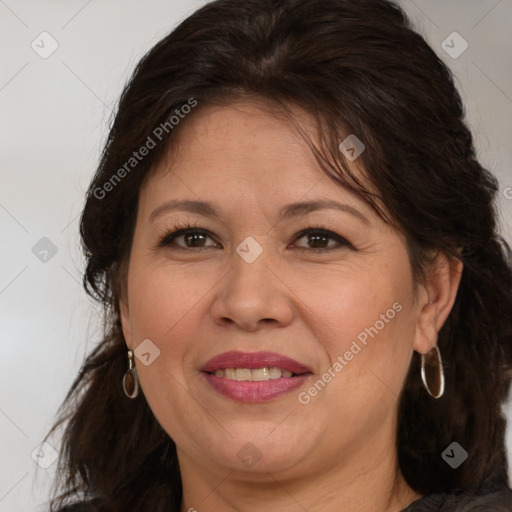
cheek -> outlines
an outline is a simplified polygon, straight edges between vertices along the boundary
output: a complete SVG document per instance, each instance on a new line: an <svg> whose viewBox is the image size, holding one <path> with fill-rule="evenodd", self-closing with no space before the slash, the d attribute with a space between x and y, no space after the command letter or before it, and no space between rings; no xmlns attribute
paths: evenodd
<svg viewBox="0 0 512 512"><path fill-rule="evenodd" d="M408 279L395 270L383 267L358 267L354 266L336 271L318 272L314 275L298 275L294 282L293 290L304 306L304 317L309 317L316 327L318 340L323 339L325 347L332 357L349 349L352 341L358 338L364 343L365 338L382 337L391 333L395 337L401 330L398 325L408 313L404 314L410 301L408 297L411 292L411 284Z"/></svg>
<svg viewBox="0 0 512 512"><path fill-rule="evenodd" d="M178 419L183 412L193 407L189 396L184 390L187 386L184 364L197 328L197 319L201 306L201 300L213 285L204 279L193 278L175 268L171 268L161 265L152 267L147 261L141 262L135 257L130 268L128 290L130 309L130 318L133 342L135 348L145 339L151 340L160 351L157 358L148 366L136 361L139 380L146 399L156 418L171 436L181 429Z"/></svg>
<svg viewBox="0 0 512 512"><path fill-rule="evenodd" d="M319 385L305 390L312 398L311 404L318 417L324 416L333 437L338 435L340 425L345 425L348 437L370 438L377 428L391 421L397 405L410 362L414 330L414 309L406 289L400 290L391 286L372 293L372 286L365 290L356 286L345 288L338 307L332 308L330 328L337 336L331 335L323 347L329 359L318 378L329 382L326 386Z"/></svg>
<svg viewBox="0 0 512 512"><path fill-rule="evenodd" d="M334 383L324 397L341 402L349 408L360 403L378 405L379 400L389 405L399 393L410 361L415 328L415 310L412 299L412 281L408 273L401 270L408 267L408 260L404 258L403 265L396 264L392 267L386 265L363 268L352 268L350 272L342 272L323 277L317 276L315 287L308 287L303 283L303 296L308 298L305 302L315 314L309 316L316 327L316 337L322 340L323 349L329 359L322 371L328 371L329 366L336 377L332 379ZM338 366L332 368L337 360Z"/></svg>
<svg viewBox="0 0 512 512"><path fill-rule="evenodd" d="M205 298L212 287L211 274L209 278L192 275L175 267L143 265L139 265L134 261L128 289L132 330L140 340L146 338L153 339L157 342L164 343L191 325L189 318L194 315L194 310L201 307L201 300Z"/></svg>

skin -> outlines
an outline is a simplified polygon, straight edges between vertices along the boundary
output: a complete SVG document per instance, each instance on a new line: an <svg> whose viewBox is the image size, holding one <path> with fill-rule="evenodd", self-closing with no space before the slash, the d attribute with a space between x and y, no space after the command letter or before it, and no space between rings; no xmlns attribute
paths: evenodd
<svg viewBox="0 0 512 512"><path fill-rule="evenodd" d="M135 349L144 339L151 339L161 353L148 367L135 360L141 388L157 420L177 444L184 491L181 510L214 511L398 511L421 496L407 485L398 468L394 443L399 399L414 349L424 354L436 345L437 336L453 304L463 268L440 254L427 281L414 290L410 261L401 234L378 217L363 201L336 185L321 171L310 150L291 123L262 109L257 103L237 102L229 106L200 108L183 123L176 152L159 166L142 187L127 277L127 289L120 302L123 330L128 348ZM214 391L198 371L211 357L230 350L272 350L309 365L314 373L301 388L265 403L238 403ZM298 394L313 385L350 347L357 335L374 324L396 302L403 307L308 404L298 402ZM334 199L358 210L368 223L345 211L321 210L278 222L277 211L285 204L320 198ZM221 219L203 217L196 213L168 211L150 220L151 212L171 199L208 200L221 209ZM194 243L181 236L165 248L158 245L177 220L211 232L212 237L197 235ZM264 251L252 264L241 258L235 250L250 235ZM298 236L303 228L321 226L349 240L352 248L331 238ZM250 442L260 460L247 468L237 455ZM331 249L324 254L317 247Z"/></svg>

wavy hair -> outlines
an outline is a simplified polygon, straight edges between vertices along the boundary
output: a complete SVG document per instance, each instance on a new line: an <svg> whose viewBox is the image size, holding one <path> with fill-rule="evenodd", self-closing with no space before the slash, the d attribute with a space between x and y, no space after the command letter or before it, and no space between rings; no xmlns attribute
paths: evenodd
<svg viewBox="0 0 512 512"><path fill-rule="evenodd" d="M175 444L154 417L142 392L134 401L125 397L120 383L127 366L126 345L121 328L118 302L125 280L141 185L172 145L181 127L203 106L227 104L246 97L272 104L293 116L292 107L298 107L311 116L318 129L314 140L305 136L322 170L338 184L358 194L404 234L416 283L426 278L431 251L441 251L463 261L464 268L454 307L440 332L438 342L444 361L446 391L440 400L433 400L422 387L419 376L419 354L415 352L400 398L396 446L400 469L409 485L422 494L484 489L491 481L509 485L504 438L506 423L501 407L508 395L512 370L512 277L509 248L498 232L495 197L499 188L495 177L478 162L471 134L464 120L464 108L450 71L413 27L404 12L392 2L381 0L216 0L205 5L183 21L142 58L122 94L96 173L89 187L79 229L87 262L84 278L85 289L104 309L104 337L87 357L60 408L59 417L47 437L65 423L51 512L74 500L92 499L101 511L179 511L182 489ZM139 148L192 97L198 106L173 129L160 130L161 141L118 180L113 178ZM375 194L351 172L338 146L349 132L356 134L367 146L360 158ZM466 462L454 471L441 457L442 451L455 440L470 454Z"/></svg>

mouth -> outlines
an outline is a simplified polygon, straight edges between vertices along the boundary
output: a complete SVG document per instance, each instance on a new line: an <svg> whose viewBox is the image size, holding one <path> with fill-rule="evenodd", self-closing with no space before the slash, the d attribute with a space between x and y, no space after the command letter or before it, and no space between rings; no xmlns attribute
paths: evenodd
<svg viewBox="0 0 512 512"><path fill-rule="evenodd" d="M253 353L234 351L219 355L209 360L200 370L213 390L233 400L251 403L271 400L289 392L302 385L305 380L313 374L309 367L285 356L271 352L263 352Z"/></svg>
<svg viewBox="0 0 512 512"><path fill-rule="evenodd" d="M280 368L273 366L275 367L265 367L253 369L247 368L234 368L218 369L213 372L206 372L216 376L217 377L237 381L265 381L283 378L290 378L299 375L288 370Z"/></svg>

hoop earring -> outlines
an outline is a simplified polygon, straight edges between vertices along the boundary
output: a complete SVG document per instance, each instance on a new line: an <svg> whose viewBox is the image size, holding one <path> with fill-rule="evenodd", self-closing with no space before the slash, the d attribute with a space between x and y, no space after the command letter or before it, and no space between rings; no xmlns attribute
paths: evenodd
<svg viewBox="0 0 512 512"><path fill-rule="evenodd" d="M426 354L421 354L421 376L424 387L431 396L436 399L440 398L444 392L444 374L442 361L440 351L437 345Z"/></svg>
<svg viewBox="0 0 512 512"><path fill-rule="evenodd" d="M136 371L134 363L134 356L132 350L128 350L128 362L129 366L123 377L122 382L123 390L127 397L131 399L135 399L138 395L139 387L138 377Z"/></svg>

